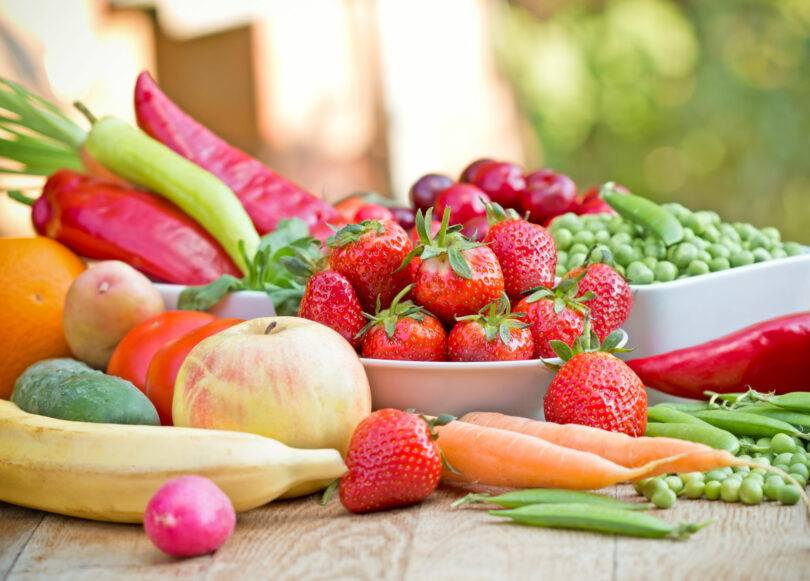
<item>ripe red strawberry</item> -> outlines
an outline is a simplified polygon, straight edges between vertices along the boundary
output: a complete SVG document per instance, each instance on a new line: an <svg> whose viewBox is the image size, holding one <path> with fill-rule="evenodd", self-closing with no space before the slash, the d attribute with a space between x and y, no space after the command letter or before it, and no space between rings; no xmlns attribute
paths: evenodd
<svg viewBox="0 0 810 581"><path fill-rule="evenodd" d="M340 480L339 493L341 502L348 511L359 513L385 509L417 503L424 499L437 488L442 470L442 459L431 425L422 417L410 412L386 408L374 412L361 421L352 435L346 459L348 471Z"/></svg>
<svg viewBox="0 0 810 581"><path fill-rule="evenodd" d="M445 361L447 357L447 335L441 322L435 317L410 301L399 302L411 289L410 284L395 297L388 309L383 310L377 309L375 316L365 315L369 320L361 332L362 336L361 355L366 358L421 361Z"/></svg>
<svg viewBox="0 0 810 581"><path fill-rule="evenodd" d="M332 270L323 270L313 274L307 282L298 312L299 317L306 318L323 324L333 329L350 342L355 349L359 348L362 340L358 335L366 321L359 301L354 290L348 280L341 274Z"/></svg>
<svg viewBox="0 0 810 581"><path fill-rule="evenodd" d="M448 360L453 361L507 361L532 359L534 352L534 344L529 324L519 320L525 315L520 313L511 313L509 309L509 300L505 292L500 299L483 308L478 314L461 317L448 335Z"/></svg>
<svg viewBox="0 0 810 581"><path fill-rule="evenodd" d="M487 218L490 225L483 242L489 246L497 256L503 273L506 292L512 300L517 301L524 292L539 286L550 288L554 286L557 261L556 246L552 236L544 227L524 220L513 210L504 210L500 205L493 203L487 207Z"/></svg>
<svg viewBox="0 0 810 581"><path fill-rule="evenodd" d="M412 251L411 256L420 256L421 262L415 276L413 294L415 301L437 316L448 327L455 323L455 317L474 314L492 301L499 298L504 289L503 274L494 251L479 243L473 242L460 235L461 224L448 227L449 211L445 210L441 227L435 237L431 238L425 225L431 222L431 208L424 215L417 213L417 226L421 243Z"/></svg>
<svg viewBox="0 0 810 581"><path fill-rule="evenodd" d="M577 296L581 297L590 291L594 296L586 303L590 311L592 328L600 340L604 340L611 332L619 329L628 317L632 308L633 298L632 290L624 277L608 264L598 263L593 263L571 271L567 276L577 280L579 291Z"/></svg>
<svg viewBox="0 0 810 581"><path fill-rule="evenodd" d="M519 301L515 307L515 311L526 313L526 320L531 326L530 328L534 342L534 358L547 358L556 357L550 341L561 341L570 347L583 332L586 307L582 306L585 298L576 298L577 286L575 280L563 281L552 291L542 286Z"/></svg>
<svg viewBox="0 0 810 581"><path fill-rule="evenodd" d="M374 310L378 297L383 308L387 308L396 294L404 287L412 282L412 272L406 268L398 270L404 260L412 249L412 244L407 233L395 220L365 220L357 224L349 224L338 231L327 242L332 250L329 261L331 268L345 276L355 290L364 310L370 312Z"/></svg>
<svg viewBox="0 0 810 581"><path fill-rule="evenodd" d="M647 395L643 384L637 375L621 360L609 352L582 350L578 341L574 349L560 349L559 355L566 361L552 380L544 399L545 420L557 423L574 423L637 436L644 435L647 418Z"/></svg>

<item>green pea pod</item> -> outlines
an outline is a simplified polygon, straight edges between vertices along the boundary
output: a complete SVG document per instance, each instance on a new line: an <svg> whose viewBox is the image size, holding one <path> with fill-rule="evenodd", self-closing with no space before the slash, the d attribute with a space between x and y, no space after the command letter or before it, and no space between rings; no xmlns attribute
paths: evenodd
<svg viewBox="0 0 810 581"><path fill-rule="evenodd" d="M657 408L664 407L678 410L679 411L691 414L698 411L702 411L715 408L716 407L706 401L701 401L699 402L663 402L651 407Z"/></svg>
<svg viewBox="0 0 810 581"><path fill-rule="evenodd" d="M698 523L682 523L678 525L672 525L663 520L648 513L609 506L601 506L583 503L567 503L563 504L536 504L513 509L488 511L492 515L510 518L520 524L543 527L558 528L651 538L667 538L684 539L700 529L714 522L714 520Z"/></svg>
<svg viewBox="0 0 810 581"><path fill-rule="evenodd" d="M675 408L664 406L656 406L648 407L647 414L648 421L655 422L692 424L709 425L708 423L687 412Z"/></svg>
<svg viewBox="0 0 810 581"><path fill-rule="evenodd" d="M259 236L242 204L231 190L215 176L150 137L146 133L119 119L112 117L106 117L94 122L86 141L86 147L91 156L113 173L133 183L144 186L174 203L195 220L219 242L243 273L247 274L248 270L244 255L253 258L259 245ZM240 242L244 245L244 253L239 249Z"/></svg>
<svg viewBox="0 0 810 581"><path fill-rule="evenodd" d="M703 425L687 423L661 423L651 422L646 425L645 435L653 437L667 437L680 439L704 444L716 449L725 450L732 454L736 454L740 449L740 443L736 436L728 431L709 425Z"/></svg>
<svg viewBox="0 0 810 581"><path fill-rule="evenodd" d="M784 409L768 404L754 404L743 408L739 411L756 414L785 422L794 426L806 430L810 430L810 414Z"/></svg>
<svg viewBox="0 0 810 581"><path fill-rule="evenodd" d="M581 491L560 489L527 489L507 492L497 496L491 496L486 493L470 493L450 505L454 508L464 504L475 503L493 503L508 508L516 508L536 504L569 503L581 503L611 506L632 510L645 510L651 508L646 504L626 502L606 495Z"/></svg>
<svg viewBox="0 0 810 581"><path fill-rule="evenodd" d="M605 184L600 191L601 197L622 217L640 226L646 231L651 233L663 241L666 247L680 242L683 238L684 234L682 225L675 216L659 205L649 199L633 194L619 192L613 188L612 184Z"/></svg>
<svg viewBox="0 0 810 581"><path fill-rule="evenodd" d="M807 434L802 433L789 423L758 414L741 411L717 410L709 410L695 413L697 417L718 428L726 430L736 435L741 436L771 437L779 433L783 433L802 438L808 438Z"/></svg>
<svg viewBox="0 0 810 581"><path fill-rule="evenodd" d="M780 395L761 394L752 390L750 393L752 397L761 401L769 403L783 409L803 413L810 413L810 392L805 392L799 391L787 393Z"/></svg>

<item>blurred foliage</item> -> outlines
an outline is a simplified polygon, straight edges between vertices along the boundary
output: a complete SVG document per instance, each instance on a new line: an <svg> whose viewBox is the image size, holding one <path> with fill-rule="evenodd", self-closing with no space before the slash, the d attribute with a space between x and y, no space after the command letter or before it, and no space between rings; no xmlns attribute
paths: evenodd
<svg viewBox="0 0 810 581"><path fill-rule="evenodd" d="M810 245L810 0L736 0L731 2L647 0L609 0L600 3L573 0L557 4L553 11L538 15L516 3L504 4L496 21L496 48L501 65L514 82L521 105L536 137L538 156L531 167L547 166L571 176L581 188L611 180L658 201L678 201L693 209L714 209L727 221L747 221L759 226L774 225L782 230L783 237Z"/></svg>

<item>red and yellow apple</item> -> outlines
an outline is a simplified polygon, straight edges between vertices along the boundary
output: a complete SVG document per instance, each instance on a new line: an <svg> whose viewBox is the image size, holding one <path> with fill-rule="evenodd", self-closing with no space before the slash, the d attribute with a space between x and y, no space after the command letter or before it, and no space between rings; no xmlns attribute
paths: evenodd
<svg viewBox="0 0 810 581"><path fill-rule="evenodd" d="M355 426L371 412L370 387L363 366L351 345L336 332L322 324L298 317L266 317L246 321L204 339L191 350L178 371L172 405L173 425L249 432L269 437L296 448L335 448L345 456Z"/></svg>

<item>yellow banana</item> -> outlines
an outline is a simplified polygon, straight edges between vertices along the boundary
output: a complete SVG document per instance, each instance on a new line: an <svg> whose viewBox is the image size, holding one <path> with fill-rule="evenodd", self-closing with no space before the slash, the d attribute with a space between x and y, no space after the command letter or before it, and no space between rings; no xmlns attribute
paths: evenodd
<svg viewBox="0 0 810 581"><path fill-rule="evenodd" d="M40 510L89 519L120 522L141 522L147 502L163 483L177 476L195 474L210 478L229 496L237 512L255 508L281 496L288 497L312 493L345 473L346 467L339 452L332 449L294 449L270 438L239 432L190 428L74 422L30 414L21 410L12 402L0 399L0 500Z"/></svg>

